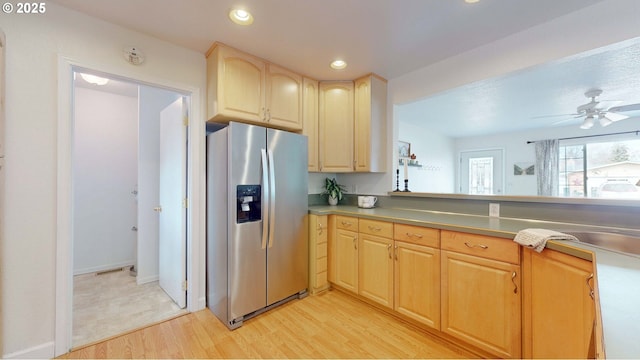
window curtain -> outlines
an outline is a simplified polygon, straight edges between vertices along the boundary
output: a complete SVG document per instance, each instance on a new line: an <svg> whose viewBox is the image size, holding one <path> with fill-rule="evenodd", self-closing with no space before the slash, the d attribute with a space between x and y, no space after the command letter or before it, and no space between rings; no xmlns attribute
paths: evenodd
<svg viewBox="0 0 640 360"><path fill-rule="evenodd" d="M535 142L536 161L537 187L538 195L543 196L558 196L559 178L559 139L552 139L550 140L541 140Z"/></svg>

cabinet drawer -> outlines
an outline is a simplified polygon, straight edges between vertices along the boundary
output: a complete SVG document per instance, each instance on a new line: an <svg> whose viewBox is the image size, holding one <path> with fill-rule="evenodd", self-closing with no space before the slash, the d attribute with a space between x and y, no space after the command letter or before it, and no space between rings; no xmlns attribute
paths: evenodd
<svg viewBox="0 0 640 360"><path fill-rule="evenodd" d="M520 264L519 251L519 245L509 239L473 234L448 231L443 230L441 233L441 250L447 250L502 261L514 264Z"/></svg>
<svg viewBox="0 0 640 360"><path fill-rule="evenodd" d="M327 243L323 243L321 244L317 244L316 247L316 258L319 259L327 256Z"/></svg>
<svg viewBox="0 0 640 360"><path fill-rule="evenodd" d="M327 285L327 271L316 274L316 280L315 287L317 288L321 288Z"/></svg>
<svg viewBox="0 0 640 360"><path fill-rule="evenodd" d="M394 239L400 241L437 248L439 248L440 242L440 230L431 228L400 224L394 224Z"/></svg>
<svg viewBox="0 0 640 360"><path fill-rule="evenodd" d="M316 271L317 273L326 272L327 270L327 258L325 257L326 258L318 259L316 262Z"/></svg>
<svg viewBox="0 0 640 360"><path fill-rule="evenodd" d="M358 230L358 219L353 217L349 217L336 215L336 226L339 230L340 229L348 230L357 232Z"/></svg>
<svg viewBox="0 0 640 360"><path fill-rule="evenodd" d="M391 239L393 236L393 223L387 222L364 219L359 219L359 229L360 233L373 235L387 238Z"/></svg>

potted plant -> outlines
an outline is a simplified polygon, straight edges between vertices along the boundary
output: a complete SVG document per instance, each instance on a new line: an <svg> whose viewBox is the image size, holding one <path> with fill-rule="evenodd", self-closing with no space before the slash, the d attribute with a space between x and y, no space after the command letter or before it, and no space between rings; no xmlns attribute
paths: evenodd
<svg viewBox="0 0 640 360"><path fill-rule="evenodd" d="M339 184L335 178L331 179L327 178L325 180L325 189L322 195L328 195L328 203L331 205L337 205L338 201L343 199L343 192L347 192L344 186Z"/></svg>

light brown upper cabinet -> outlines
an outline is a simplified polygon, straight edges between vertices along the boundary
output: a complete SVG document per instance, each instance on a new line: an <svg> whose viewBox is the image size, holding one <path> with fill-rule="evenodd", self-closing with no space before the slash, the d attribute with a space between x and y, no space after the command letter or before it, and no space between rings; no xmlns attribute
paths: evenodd
<svg viewBox="0 0 640 360"><path fill-rule="evenodd" d="M319 85L319 170L323 172L353 172L354 166L353 160L354 138L354 83L350 81L321 81Z"/></svg>
<svg viewBox="0 0 640 360"><path fill-rule="evenodd" d="M302 130L302 76L253 56L216 42L207 55L207 69L208 119L218 122L225 122L231 120L241 121L290 130Z"/></svg>
<svg viewBox="0 0 640 360"><path fill-rule="evenodd" d="M319 114L318 99L318 88L319 84L317 80L310 79L305 77L303 80L303 129L302 133L308 137L308 171L313 172L319 172L319 157L318 153L319 137L319 129L318 118Z"/></svg>
<svg viewBox="0 0 640 360"><path fill-rule="evenodd" d="M267 69L267 78L266 82L267 86L266 116L266 120L271 126L292 130L302 130L302 108L303 86L303 80L302 76L273 64L268 64Z"/></svg>
<svg viewBox="0 0 640 360"><path fill-rule="evenodd" d="M385 167L387 154L386 141L386 119L387 81L375 74L371 74L355 80L355 101L354 162L354 170L357 172L385 172Z"/></svg>

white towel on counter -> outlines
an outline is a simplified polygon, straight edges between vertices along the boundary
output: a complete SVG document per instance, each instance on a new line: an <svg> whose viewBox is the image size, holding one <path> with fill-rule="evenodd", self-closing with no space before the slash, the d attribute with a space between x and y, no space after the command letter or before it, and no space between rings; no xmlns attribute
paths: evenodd
<svg viewBox="0 0 640 360"><path fill-rule="evenodd" d="M560 240L579 241L575 236L552 230L536 228L530 228L519 231L516 235L514 241L523 246L534 249L535 251L540 252L544 249L548 240Z"/></svg>

